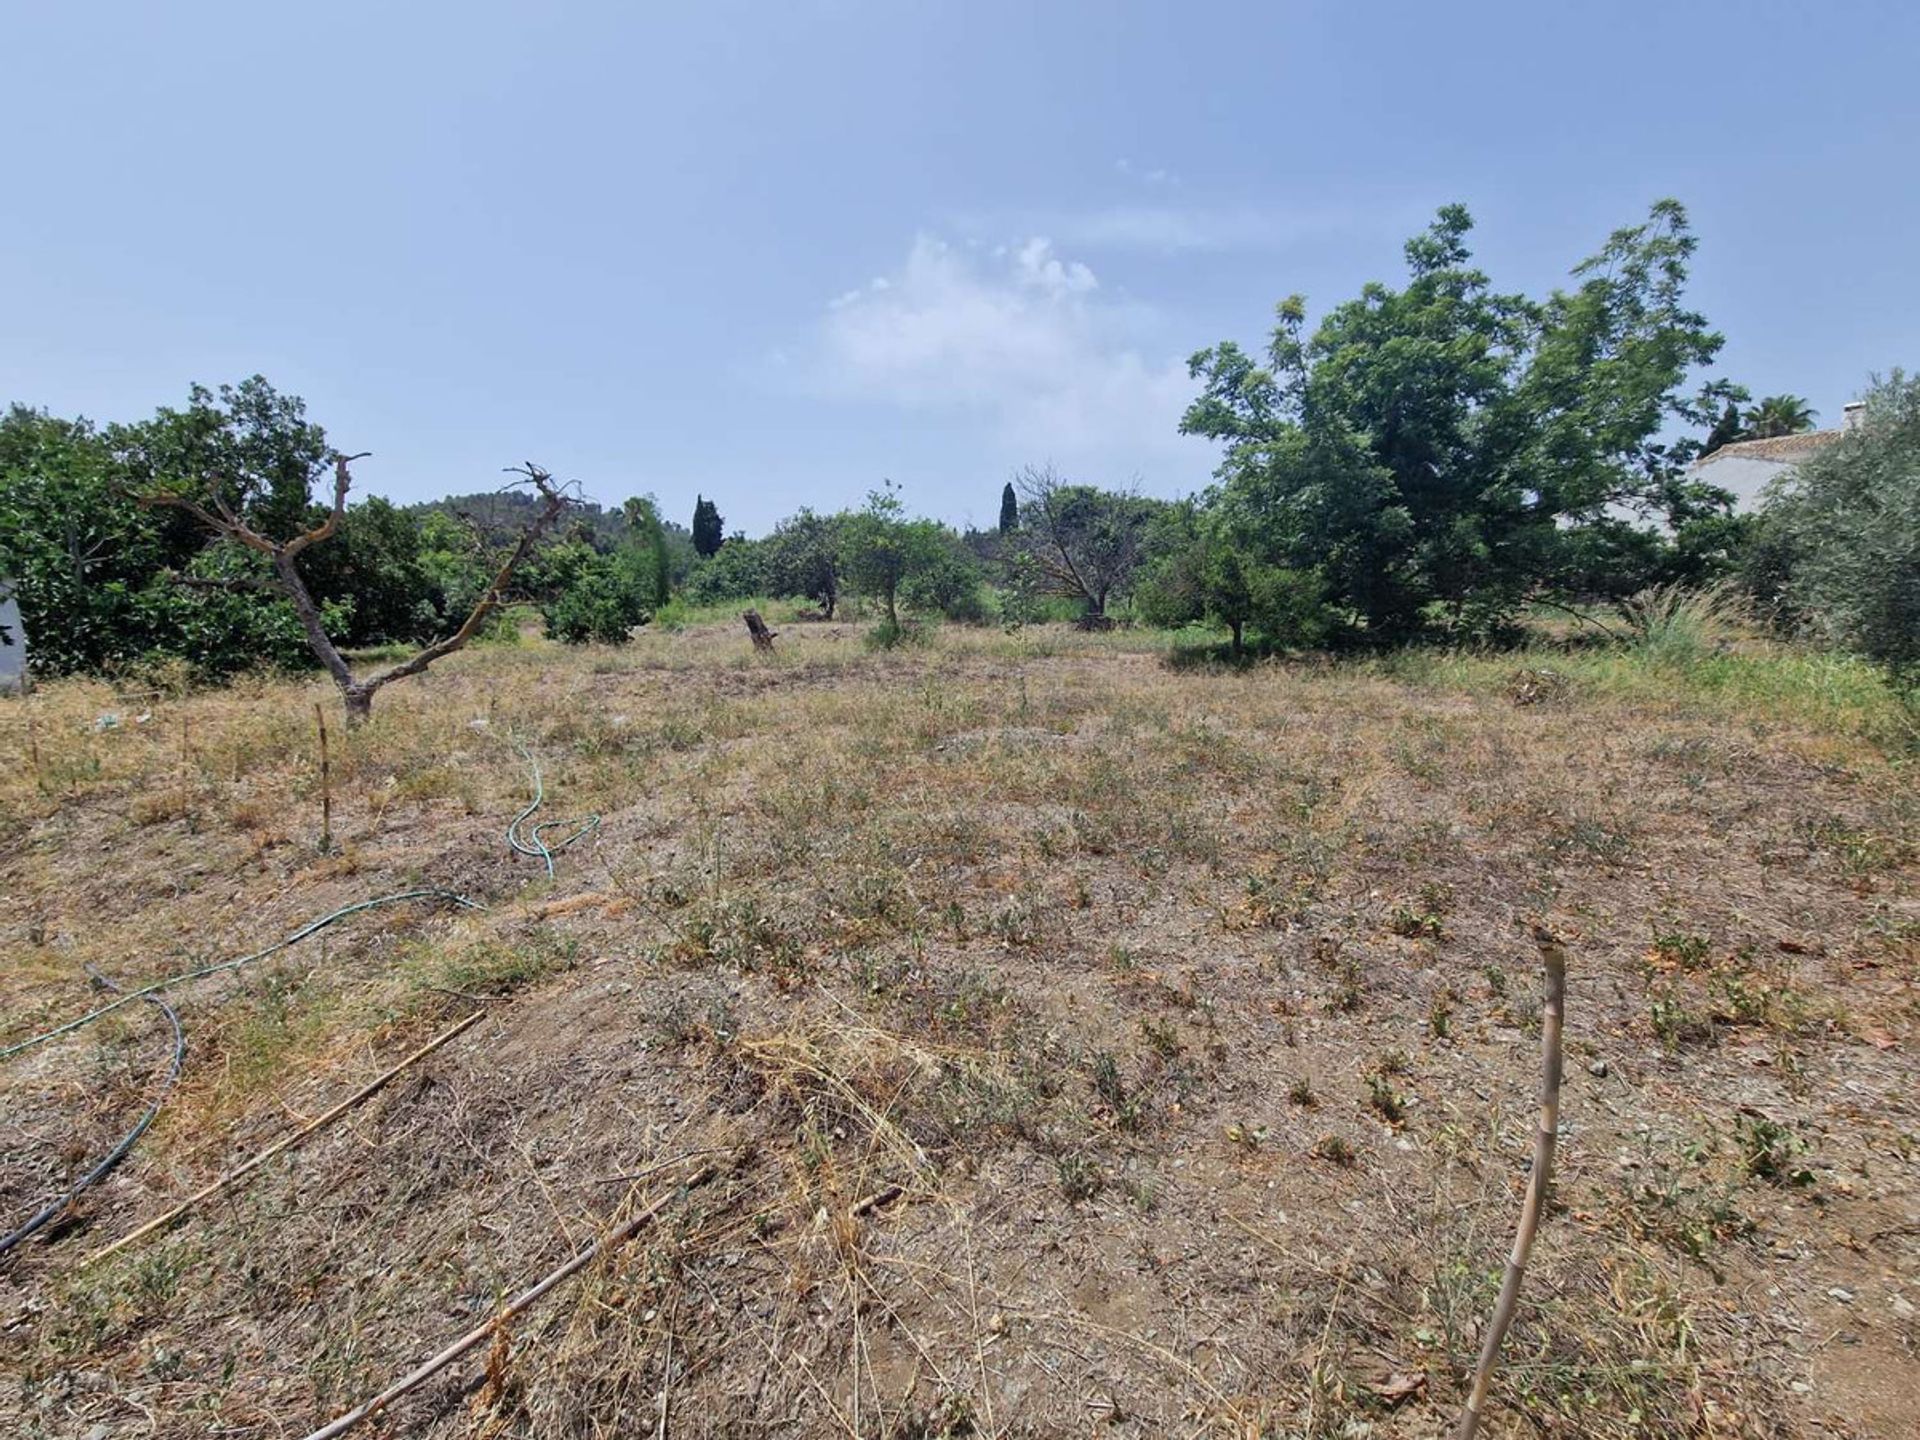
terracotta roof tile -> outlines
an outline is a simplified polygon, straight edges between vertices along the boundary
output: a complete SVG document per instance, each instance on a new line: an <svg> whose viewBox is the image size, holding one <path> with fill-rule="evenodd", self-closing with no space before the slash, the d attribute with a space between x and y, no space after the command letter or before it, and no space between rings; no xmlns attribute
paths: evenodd
<svg viewBox="0 0 1920 1440"><path fill-rule="evenodd" d="M1722 446L1694 463L1697 467L1722 458L1741 458L1788 463L1803 459L1839 438L1844 432L1839 429L1826 429L1768 438L1735 442Z"/></svg>

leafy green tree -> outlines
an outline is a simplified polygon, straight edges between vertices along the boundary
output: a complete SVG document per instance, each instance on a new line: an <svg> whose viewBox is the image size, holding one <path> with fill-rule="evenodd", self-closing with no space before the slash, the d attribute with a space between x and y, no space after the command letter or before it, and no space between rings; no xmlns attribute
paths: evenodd
<svg viewBox="0 0 1920 1440"><path fill-rule="evenodd" d="M1157 521L1150 542L1153 558L1146 567L1135 599L1143 619L1169 628L1205 620L1227 627L1235 657L1245 654L1249 627L1274 646L1301 647L1323 643L1330 625L1319 576L1274 563L1260 533L1237 527L1232 509L1216 501L1204 509L1189 502L1171 508Z"/></svg>
<svg viewBox="0 0 1920 1440"><path fill-rule="evenodd" d="M1747 414L1743 438L1766 439L1801 433L1813 429L1815 413L1804 398L1788 393L1761 398Z"/></svg>
<svg viewBox="0 0 1920 1440"><path fill-rule="evenodd" d="M1349 611L1375 641L1412 637L1440 620L1462 633L1492 633L1507 625L1533 589L1552 577L1569 533L1623 505L1653 516L1698 445L1661 439L1669 421L1704 427L1734 391L1722 381L1684 388L1722 342L1683 301L1688 261L1695 247L1682 206L1662 200L1643 225L1621 229L1574 272L1577 286L1538 301L1498 291L1470 261L1468 212L1451 205L1405 247L1410 279L1400 290L1372 282L1309 331L1301 298L1283 301L1263 365L1230 342L1197 353L1190 367L1203 386L1181 429L1224 442L1220 494L1262 532L1271 563L1320 574L1332 602Z"/></svg>
<svg viewBox="0 0 1920 1440"><path fill-rule="evenodd" d="M698 565L689 577L684 589L685 597L697 605L751 599L765 594L768 589L766 542L736 537Z"/></svg>
<svg viewBox="0 0 1920 1440"><path fill-rule="evenodd" d="M1018 530L1020 521L1018 500L1013 482L1007 482L1003 487L999 513L998 526L999 533L1004 536Z"/></svg>
<svg viewBox="0 0 1920 1440"><path fill-rule="evenodd" d="M566 644L600 643L618 645L629 641L632 629L651 618L648 603L655 573L648 553L635 547L604 555L580 545L572 556L566 581L557 593L540 607L547 635Z"/></svg>
<svg viewBox="0 0 1920 1440"><path fill-rule="evenodd" d="M929 529L919 567L903 578L899 593L901 603L911 610L933 611L954 622L979 623L987 616L980 563L956 534L933 521L909 522Z"/></svg>
<svg viewBox="0 0 1920 1440"><path fill-rule="evenodd" d="M1737 399L1729 398L1701 447L1702 458L1729 444L1749 438Z"/></svg>
<svg viewBox="0 0 1920 1440"><path fill-rule="evenodd" d="M628 498L622 509L625 530L624 543L644 555L647 571L645 586L647 600L654 610L666 605L670 597L673 565L667 532L656 500L650 496Z"/></svg>
<svg viewBox="0 0 1920 1440"><path fill-rule="evenodd" d="M723 519L715 503L697 495L692 527L692 538L695 551L703 558L710 558L718 552L725 542Z"/></svg>
<svg viewBox="0 0 1920 1440"><path fill-rule="evenodd" d="M338 619L331 632L339 643L356 646L429 640L450 625L445 593L424 560L423 521L418 513L398 508L382 497L370 497L347 507L337 533L328 544L305 550L297 565L316 601L334 607Z"/></svg>
<svg viewBox="0 0 1920 1440"><path fill-rule="evenodd" d="M1905 690L1920 688L1920 379L1897 371L1868 390L1863 420L1787 474L1769 490L1760 514L1759 563L1779 612L1806 632L1879 662Z"/></svg>
<svg viewBox="0 0 1920 1440"><path fill-rule="evenodd" d="M826 619L833 620L841 587L841 550L843 522L841 516L823 516L805 508L780 523L764 541L767 589L776 595L805 597L819 604Z"/></svg>
<svg viewBox="0 0 1920 1440"><path fill-rule="evenodd" d="M889 632L899 633L899 599L904 582L941 561L944 549L942 528L933 521L907 519L897 488L890 483L870 493L864 508L845 517L842 527L842 553L846 576L860 594L883 603Z"/></svg>
<svg viewBox="0 0 1920 1440"><path fill-rule="evenodd" d="M300 665L308 659L296 622L277 598L260 590L261 573L240 555L216 546L178 516L144 510L118 482L115 455L105 436L84 420L67 420L15 405L0 422L0 572L11 578L31 642L34 668L41 673L112 672L155 658L181 658L208 680L260 665Z"/></svg>

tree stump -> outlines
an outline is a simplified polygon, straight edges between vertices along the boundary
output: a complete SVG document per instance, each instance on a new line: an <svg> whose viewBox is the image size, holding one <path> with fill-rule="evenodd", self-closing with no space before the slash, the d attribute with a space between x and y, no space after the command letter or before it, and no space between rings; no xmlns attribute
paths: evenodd
<svg viewBox="0 0 1920 1440"><path fill-rule="evenodd" d="M751 609L743 613L743 618L750 634L756 651L770 653L774 652L774 642L778 632L769 629L757 611Z"/></svg>

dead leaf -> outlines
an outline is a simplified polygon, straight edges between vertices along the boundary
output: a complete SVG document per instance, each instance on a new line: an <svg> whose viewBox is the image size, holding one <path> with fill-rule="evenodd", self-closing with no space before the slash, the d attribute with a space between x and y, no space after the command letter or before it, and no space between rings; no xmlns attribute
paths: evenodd
<svg viewBox="0 0 1920 1440"><path fill-rule="evenodd" d="M1374 1394L1392 1408L1424 1390L1428 1379L1424 1373L1409 1373L1396 1371L1386 1381L1370 1386Z"/></svg>

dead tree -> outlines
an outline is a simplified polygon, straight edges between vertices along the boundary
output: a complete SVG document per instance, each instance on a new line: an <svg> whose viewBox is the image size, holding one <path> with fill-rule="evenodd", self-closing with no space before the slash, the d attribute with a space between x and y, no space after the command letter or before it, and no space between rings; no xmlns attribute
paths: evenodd
<svg viewBox="0 0 1920 1440"><path fill-rule="evenodd" d="M436 661L464 647L499 605L514 574L569 503L567 495L547 471L531 462L510 469L536 490L542 502L462 624L450 635L431 642L408 659L359 678L325 630L322 614L295 562L303 551L334 536L344 521L352 461L365 456L333 454L334 488L331 508L321 523L287 540L277 540L259 532L214 489L206 502L184 493L159 491L142 496L143 503L183 508L210 531L265 556L274 572L270 587L287 598L299 619L310 649L340 689L348 725L360 725L370 717L374 695L387 684L425 671Z"/></svg>
<svg viewBox="0 0 1920 1440"><path fill-rule="evenodd" d="M778 632L769 629L757 611L751 609L743 613L743 617L757 652L770 653L774 651L774 642Z"/></svg>

